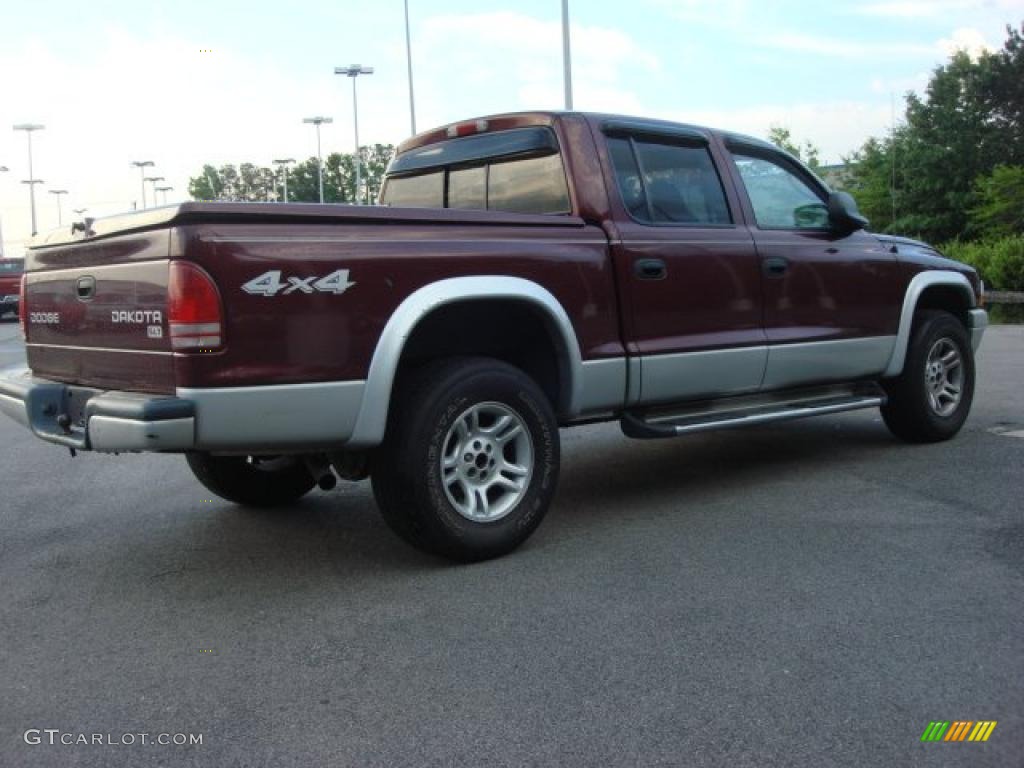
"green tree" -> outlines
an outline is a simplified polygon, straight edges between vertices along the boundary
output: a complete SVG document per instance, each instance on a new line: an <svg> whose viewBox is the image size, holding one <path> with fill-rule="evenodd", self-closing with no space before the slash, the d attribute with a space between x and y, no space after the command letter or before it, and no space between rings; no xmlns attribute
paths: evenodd
<svg viewBox="0 0 1024 768"><path fill-rule="evenodd" d="M363 173L366 190L366 196L371 202L375 202L379 197L386 169L394 154L394 147L390 145L375 144L371 147L362 147Z"/></svg>
<svg viewBox="0 0 1024 768"><path fill-rule="evenodd" d="M802 146L798 146L791 133L789 128L779 125L771 125L769 132L769 141L802 161L813 170L817 170L820 166L820 151L813 143L808 140L804 142Z"/></svg>
<svg viewBox="0 0 1024 768"><path fill-rule="evenodd" d="M1024 33L1024 23L1018 31L1007 25L1007 38L1002 49L991 57L987 87L988 106L993 130L997 135L1016 138L1006 146L1002 162L1013 165L1024 165Z"/></svg>
<svg viewBox="0 0 1024 768"><path fill-rule="evenodd" d="M223 181L218 171L214 166L208 164L203 166L202 172L199 176L191 178L189 184L189 194L193 199L210 201L220 199L224 193Z"/></svg>
<svg viewBox="0 0 1024 768"><path fill-rule="evenodd" d="M950 239L966 231L967 211L971 207L974 180L993 167L999 156L998 136L986 118L991 111L987 108L983 85L988 77L990 56L984 55L976 62L964 51L955 54L948 64L935 70L927 89L927 99L910 92L907 99L906 126L901 164L909 176L908 183L902 190L900 210L896 225L936 240Z"/></svg>
<svg viewBox="0 0 1024 768"><path fill-rule="evenodd" d="M237 165L225 165L217 168L209 164L204 165L201 174L190 179L189 192L193 199L255 202L283 200L282 178L278 170L249 163ZM355 201L355 171L354 154L332 153L324 158L323 177L325 203L351 203ZM364 201L376 203L387 166L394 153L394 146L376 144L370 147L361 147ZM319 202L318 163L316 157L311 157L288 170L289 202Z"/></svg>
<svg viewBox="0 0 1024 768"><path fill-rule="evenodd" d="M1016 234L1024 234L1024 166L997 165L990 174L977 178L975 185L975 198L978 204L969 211L971 233L986 238L1001 238Z"/></svg>
<svg viewBox="0 0 1024 768"><path fill-rule="evenodd" d="M984 187L977 180L989 176L999 164L1024 165L1024 39L1019 31L1007 27L1007 40L1000 52L984 53L974 60L964 51L956 52L947 63L935 69L923 95L908 93L904 122L889 138L871 139L847 160L852 164L851 183L847 185L876 229L913 235L935 242L976 234L971 212L978 208Z"/></svg>
<svg viewBox="0 0 1024 768"><path fill-rule="evenodd" d="M873 231L895 232L894 212L900 210L901 200L900 191L906 184L904 173L905 167L898 164L894 167L894 150L896 158L901 155L901 134L898 130L896 135L880 139L872 137L867 140L861 148L843 159L846 169L845 189L855 196L860 211L870 220Z"/></svg>

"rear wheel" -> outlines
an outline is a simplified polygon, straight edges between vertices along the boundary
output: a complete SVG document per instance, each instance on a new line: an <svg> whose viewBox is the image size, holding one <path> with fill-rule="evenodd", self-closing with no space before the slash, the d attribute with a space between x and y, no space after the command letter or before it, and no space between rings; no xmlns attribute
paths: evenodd
<svg viewBox="0 0 1024 768"><path fill-rule="evenodd" d="M243 505L259 507L279 506L293 502L314 488L315 482L302 460L296 457L217 456L206 453L193 452L186 455L188 465L196 477L208 490L225 499Z"/></svg>
<svg viewBox="0 0 1024 768"><path fill-rule="evenodd" d="M972 348L965 327L948 312L930 310L917 313L902 375L883 383L888 395L888 403L880 409L884 420L893 435L910 442L936 442L951 438L960 430L969 413L973 399L975 372Z"/></svg>
<svg viewBox="0 0 1024 768"><path fill-rule="evenodd" d="M419 549L460 561L474 561L496 557L511 551L528 538L544 517L555 491L559 466L558 426L548 400L535 382L520 370L497 360L475 358L443 361L424 367L400 385L391 411L386 438L374 457L372 480L375 497L387 523L402 538Z"/></svg>

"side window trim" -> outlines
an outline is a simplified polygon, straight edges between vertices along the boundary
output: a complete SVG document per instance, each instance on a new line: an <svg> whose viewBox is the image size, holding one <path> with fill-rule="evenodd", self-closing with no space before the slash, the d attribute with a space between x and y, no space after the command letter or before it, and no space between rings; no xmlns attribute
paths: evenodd
<svg viewBox="0 0 1024 768"><path fill-rule="evenodd" d="M648 220L644 221L636 218L625 203L614 166L614 162L611 163L613 177L620 201L627 216L633 221L643 226L666 228L693 229L736 229L738 225L736 213L727 193L721 169L706 137L698 134L693 135L678 133L659 133L638 131L629 133L614 129L618 125L608 125L613 129L605 132L606 139L611 138L625 139L629 145L632 158L636 167ZM660 221L655 221L653 208L645 179L645 170L637 146L638 136L641 141L646 137L650 142L685 148L694 148L701 147L707 151L709 161L717 179L722 193L722 201L730 218L730 223L695 223Z"/></svg>
<svg viewBox="0 0 1024 768"><path fill-rule="evenodd" d="M650 195L647 189L647 183L645 179L645 170L640 158L639 152L637 150L635 135L626 136L628 141L632 158L637 170L639 182L644 202L644 206L647 212L648 221L639 223L648 224L655 224L653 208ZM627 214L632 216L627 206ZM621 199L622 193L620 188L619 193Z"/></svg>

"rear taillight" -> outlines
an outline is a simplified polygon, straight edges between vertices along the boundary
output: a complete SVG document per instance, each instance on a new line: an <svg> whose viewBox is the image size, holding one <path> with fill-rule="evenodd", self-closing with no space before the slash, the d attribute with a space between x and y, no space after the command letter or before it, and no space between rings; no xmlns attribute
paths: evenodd
<svg viewBox="0 0 1024 768"><path fill-rule="evenodd" d="M23 340L27 341L27 273L23 273L20 278L19 303L19 307L18 311L19 319Z"/></svg>
<svg viewBox="0 0 1024 768"><path fill-rule="evenodd" d="M209 351L223 347L223 313L219 293L213 280L204 270L192 263L174 260L170 265L168 292L168 321L172 349L182 351Z"/></svg>

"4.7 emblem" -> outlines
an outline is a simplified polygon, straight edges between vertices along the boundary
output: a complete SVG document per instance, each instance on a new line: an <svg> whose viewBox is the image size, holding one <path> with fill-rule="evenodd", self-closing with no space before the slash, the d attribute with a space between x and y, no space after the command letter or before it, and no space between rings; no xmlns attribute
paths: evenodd
<svg viewBox="0 0 1024 768"><path fill-rule="evenodd" d="M286 295L297 292L311 294L316 291L337 294L341 294L356 283L349 281L349 269L339 269L323 277L314 276L306 277L291 276L282 279L282 270L273 270L264 273L242 285L241 288L249 294L267 296Z"/></svg>

